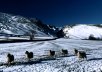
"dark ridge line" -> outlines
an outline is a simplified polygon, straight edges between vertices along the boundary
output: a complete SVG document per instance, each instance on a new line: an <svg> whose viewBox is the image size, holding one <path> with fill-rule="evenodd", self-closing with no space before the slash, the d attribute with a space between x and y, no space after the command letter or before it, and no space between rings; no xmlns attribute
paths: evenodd
<svg viewBox="0 0 102 72"><path fill-rule="evenodd" d="M0 44L5 43L14 43L27 42L32 42L45 41L49 41L58 39L59 38L56 38L52 39L47 39L35 40L19 40L15 39L3 41L4 40L0 41Z"/></svg>
<svg viewBox="0 0 102 72"><path fill-rule="evenodd" d="M96 41L102 41L102 39L82 39L80 40L85 40Z"/></svg>

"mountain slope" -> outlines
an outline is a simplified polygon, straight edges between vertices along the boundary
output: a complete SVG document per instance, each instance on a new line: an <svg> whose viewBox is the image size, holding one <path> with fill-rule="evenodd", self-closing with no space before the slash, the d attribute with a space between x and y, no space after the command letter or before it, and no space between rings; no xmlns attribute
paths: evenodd
<svg viewBox="0 0 102 72"><path fill-rule="evenodd" d="M38 21L40 20L35 19L37 20L33 19L33 22L31 19L20 16L9 14L4 13L0 13L0 34L7 34L22 35L30 35L31 32L34 32L35 34L35 36L56 36L56 33L58 29L56 28L50 29L52 28L48 26L50 25L40 24L39 26Z"/></svg>
<svg viewBox="0 0 102 72"><path fill-rule="evenodd" d="M54 26L45 24L40 20L36 18L31 18L30 21L39 27L39 30L42 31L47 34L50 35L56 36L56 34L59 30L60 29Z"/></svg>

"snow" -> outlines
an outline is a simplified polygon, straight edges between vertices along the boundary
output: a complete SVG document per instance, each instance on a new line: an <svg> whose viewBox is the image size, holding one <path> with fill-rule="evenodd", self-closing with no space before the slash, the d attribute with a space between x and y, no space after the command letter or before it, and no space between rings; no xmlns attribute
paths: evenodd
<svg viewBox="0 0 102 72"><path fill-rule="evenodd" d="M0 71L7 72L101 72L102 70L102 41L98 41L82 40L66 39L62 39L64 38L60 39L49 41L33 42L19 43L14 43L0 44L0 63L2 62L6 62L6 56L8 52L9 54L9 52L13 54L14 54L15 58L15 60L19 59L17 60L24 61L21 59L25 59L25 52L26 50L31 51L34 53L34 58L39 58L43 56L43 55L47 55L48 54L48 50L54 50L56 51L56 55L62 54L61 53L61 49L67 49L69 53L70 54L66 57L64 57L56 56L56 59L54 60L45 60L41 61L41 63L32 64L28 64L24 65L26 64L7 66L0 66ZM87 60L79 60L74 54L73 50L75 47L76 49L85 51L87 55Z"/></svg>
<svg viewBox="0 0 102 72"><path fill-rule="evenodd" d="M29 35L29 32L30 34L32 30L33 31L37 33L34 35L39 36L50 36L46 34L40 30L39 29L39 28L36 24L32 23L29 19L21 16L9 14L3 13L0 12L0 33L12 34L21 35L26 35L24 34Z"/></svg>
<svg viewBox="0 0 102 72"><path fill-rule="evenodd" d="M10 37L0 36L0 40L8 40L6 39L14 40L12 39L19 40L29 40L31 38L29 36L25 36L17 37ZM34 40L41 40L50 39L54 39L54 37L34 37Z"/></svg>
<svg viewBox="0 0 102 72"><path fill-rule="evenodd" d="M14 33L8 30L4 29L0 31L3 33L10 34L14 34Z"/></svg>
<svg viewBox="0 0 102 72"><path fill-rule="evenodd" d="M87 38L91 35L89 34L93 34L95 37L102 38L102 28L94 26L87 25L83 24L85 25L82 24L74 26L72 28L70 27L63 28L65 29L63 30L67 37L68 36L70 37L68 38L81 39L89 39Z"/></svg>

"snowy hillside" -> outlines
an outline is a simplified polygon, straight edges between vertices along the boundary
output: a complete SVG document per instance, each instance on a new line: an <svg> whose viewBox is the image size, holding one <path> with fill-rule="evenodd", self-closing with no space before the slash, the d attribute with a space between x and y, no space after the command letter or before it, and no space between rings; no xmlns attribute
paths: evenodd
<svg viewBox="0 0 102 72"><path fill-rule="evenodd" d="M92 33L94 36L94 37L102 39L102 29L101 24L97 25L91 25L93 24L88 25L84 24L78 24L80 25L70 26L66 26L63 30L66 36L70 38L79 39L88 39L88 38Z"/></svg>
<svg viewBox="0 0 102 72"><path fill-rule="evenodd" d="M43 26L47 26L47 29L45 28L42 28L41 29L41 25L36 23L38 23L38 20L33 18L33 23L32 20L30 18L26 18L21 16L9 14L4 13L0 13L0 34L4 34L2 35L7 34L22 35L28 35L32 32L34 32L36 36L54 36L57 34L53 34L57 32L54 32L59 30L55 30L58 28L53 28L53 25L51 30L51 26L49 29L49 26L45 25L42 26L43 27ZM52 32L54 33L51 33Z"/></svg>
<svg viewBox="0 0 102 72"><path fill-rule="evenodd" d="M40 58L44 56L42 55L46 55L48 54L48 50L54 50L56 51L56 55L61 55L61 49L67 49L69 53L70 54L66 57L64 57L56 56L56 59L54 60L43 60L39 63L33 64L21 64L9 66L0 66L0 71L3 72L102 72L102 42L100 41L95 41L81 40L65 39L57 39L59 40L52 41L36 42L19 43L4 44L0 44L0 65L2 61L3 62L5 63L7 59L6 58L7 53L9 52L15 56L15 61L24 61L25 59L25 52L26 50L31 51L34 53L34 58ZM85 51L87 55L87 60L79 60L77 56L75 56L73 50L75 48L79 50Z"/></svg>

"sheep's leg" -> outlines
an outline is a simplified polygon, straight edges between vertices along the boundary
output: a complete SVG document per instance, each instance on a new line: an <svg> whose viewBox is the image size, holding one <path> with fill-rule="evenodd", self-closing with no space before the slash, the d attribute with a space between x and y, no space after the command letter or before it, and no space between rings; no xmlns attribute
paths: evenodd
<svg viewBox="0 0 102 72"><path fill-rule="evenodd" d="M28 58L27 60L29 63L30 59L30 58Z"/></svg>
<svg viewBox="0 0 102 72"><path fill-rule="evenodd" d="M85 57L85 60L87 60L87 57Z"/></svg>
<svg viewBox="0 0 102 72"><path fill-rule="evenodd" d="M78 57L79 62L80 60L82 59Z"/></svg>
<svg viewBox="0 0 102 72"><path fill-rule="evenodd" d="M8 61L7 66L10 66L11 64L11 62L9 62Z"/></svg>
<svg viewBox="0 0 102 72"><path fill-rule="evenodd" d="M84 59L80 57L79 56L79 61L82 61Z"/></svg>
<svg viewBox="0 0 102 72"><path fill-rule="evenodd" d="M10 63L13 64L15 62L13 61Z"/></svg>

